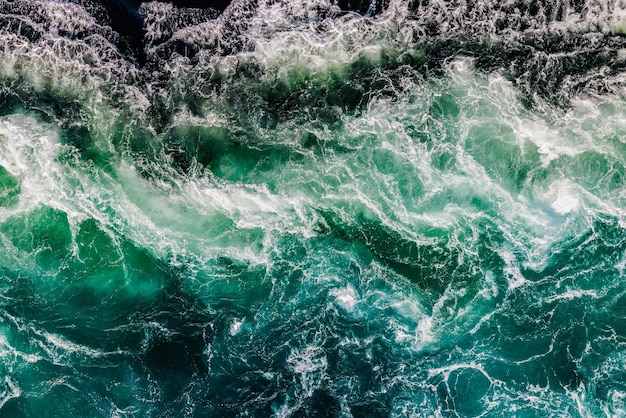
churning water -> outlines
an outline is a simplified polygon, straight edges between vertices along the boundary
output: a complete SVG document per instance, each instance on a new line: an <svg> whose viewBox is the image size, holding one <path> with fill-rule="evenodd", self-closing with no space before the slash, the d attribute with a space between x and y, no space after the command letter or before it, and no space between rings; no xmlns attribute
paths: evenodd
<svg viewBox="0 0 626 418"><path fill-rule="evenodd" d="M0 1L0 416L169 417L179 416L374 417L624 416L626 412L626 42L626 3L615 0L414 0L391 0L364 15L344 11L328 0L237 0L222 13L145 2L139 10L145 24L144 51L136 54L112 28L103 8L87 1L4 1Z"/></svg>

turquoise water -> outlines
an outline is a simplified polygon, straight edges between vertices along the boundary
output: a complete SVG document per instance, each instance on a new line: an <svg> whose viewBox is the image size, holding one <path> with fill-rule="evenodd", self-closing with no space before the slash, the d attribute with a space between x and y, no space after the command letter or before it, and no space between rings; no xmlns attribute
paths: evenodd
<svg viewBox="0 0 626 418"><path fill-rule="evenodd" d="M626 101L624 86L626 40L622 36L626 12L611 2L556 2L535 10L508 3L391 3L385 12L369 18L339 12L326 2L235 3L218 19L205 22L165 4L147 3L140 8L147 24L147 64L140 66L117 45L116 33L92 17L89 3L21 2L0 2L0 255L0 416L167 417L179 416L379 417L620 416L626 415Z"/></svg>

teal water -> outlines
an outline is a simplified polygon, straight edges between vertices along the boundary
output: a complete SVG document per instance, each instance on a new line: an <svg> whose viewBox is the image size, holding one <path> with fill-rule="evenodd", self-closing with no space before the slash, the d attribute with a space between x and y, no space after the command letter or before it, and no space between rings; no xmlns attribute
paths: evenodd
<svg viewBox="0 0 626 418"><path fill-rule="evenodd" d="M167 4L144 3L148 62L142 68L114 44L116 34L90 16L89 3L0 2L0 233L0 417L171 417L178 416L375 417L626 416L626 99L624 87L626 62L623 11L615 2L556 2L534 11L501 3L423 2L413 6L392 0L387 11L373 18L339 13L325 2L238 2L215 21L197 22Z"/></svg>

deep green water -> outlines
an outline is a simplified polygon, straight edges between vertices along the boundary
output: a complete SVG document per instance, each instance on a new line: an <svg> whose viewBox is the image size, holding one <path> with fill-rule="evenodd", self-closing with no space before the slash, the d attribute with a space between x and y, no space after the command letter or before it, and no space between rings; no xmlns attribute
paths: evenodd
<svg viewBox="0 0 626 418"><path fill-rule="evenodd" d="M375 417L626 416L626 49L619 4L552 2L538 12L508 9L497 2L422 4L411 14L400 1L375 18L331 14L330 3L260 3L256 8L234 7L219 19L200 24L167 5L147 4L141 8L148 25L148 63L141 68L113 44L116 35L88 15L89 8L67 2L0 2L0 417L267 417Z"/></svg>

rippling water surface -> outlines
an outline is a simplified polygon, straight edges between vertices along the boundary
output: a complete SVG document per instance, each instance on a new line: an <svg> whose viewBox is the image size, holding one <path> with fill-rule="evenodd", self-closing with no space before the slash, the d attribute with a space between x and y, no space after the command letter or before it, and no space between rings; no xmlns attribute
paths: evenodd
<svg viewBox="0 0 626 418"><path fill-rule="evenodd" d="M95 2L0 1L0 415L8 417L74 416L79 417L264 417L455 417L622 416L626 414L626 49L626 5L610 0L494 1L391 1L374 5L364 16L341 9L327 0L236 0L222 13L149 2L138 8L146 29L141 52L113 29L105 10Z"/></svg>

